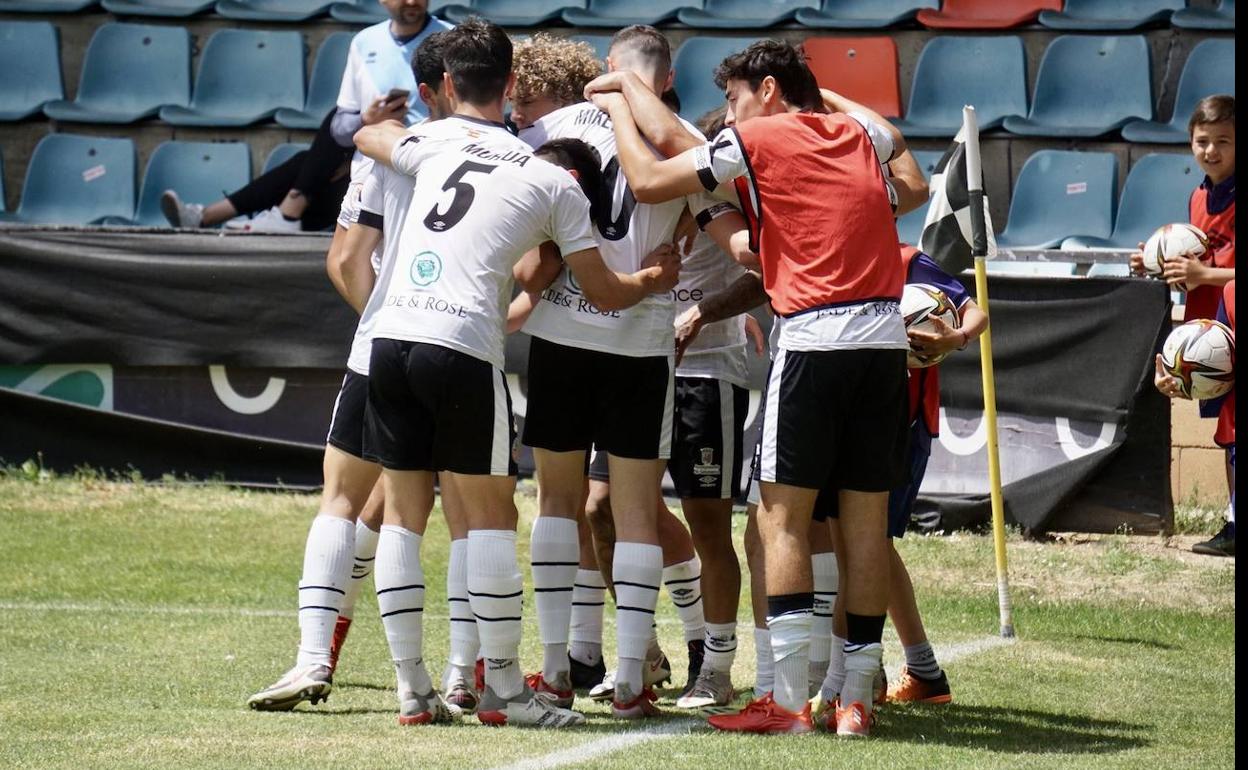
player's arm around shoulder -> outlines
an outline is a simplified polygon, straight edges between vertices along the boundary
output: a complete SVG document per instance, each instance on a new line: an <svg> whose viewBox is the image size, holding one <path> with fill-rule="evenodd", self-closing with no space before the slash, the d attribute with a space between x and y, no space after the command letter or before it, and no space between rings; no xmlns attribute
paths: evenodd
<svg viewBox="0 0 1248 770"><path fill-rule="evenodd" d="M636 200L642 203L661 203L692 194L704 189L692 159L695 148L668 159L658 159L646 144L635 123L627 100L618 92L596 93L593 98L595 104L610 115L615 133L619 162Z"/></svg>
<svg viewBox="0 0 1248 770"><path fill-rule="evenodd" d="M405 149L405 144L415 146L421 139L396 120L388 120L379 123L363 126L354 136L355 146L362 154L377 162L405 173L411 173L404 168L404 156L411 153L399 152Z"/></svg>

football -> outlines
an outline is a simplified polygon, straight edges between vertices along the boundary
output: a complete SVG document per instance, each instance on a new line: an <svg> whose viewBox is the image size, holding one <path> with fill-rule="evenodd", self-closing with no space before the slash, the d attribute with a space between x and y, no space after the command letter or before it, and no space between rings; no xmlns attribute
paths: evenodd
<svg viewBox="0 0 1248 770"><path fill-rule="evenodd" d="M1198 319L1183 324L1175 328L1166 339L1162 351L1162 366L1168 375L1178 380L1181 392L1188 397L1201 400L1218 397L1228 392L1234 385L1234 363L1235 355L1234 336L1228 327L1217 321L1206 319Z"/></svg>
<svg viewBox="0 0 1248 770"><path fill-rule="evenodd" d="M948 326L955 329L960 327L960 318L956 308L948 297L940 288L927 284L917 283L905 285L901 302L901 310L907 331L912 329L925 332L935 332L935 326L932 322L932 318L938 318ZM948 353L931 356L922 356L912 348L907 354L907 365L911 368L923 368L935 365L946 357Z"/></svg>
<svg viewBox="0 0 1248 770"><path fill-rule="evenodd" d="M1207 236L1199 229L1187 223L1166 224L1157 229L1146 241L1143 251L1144 270L1151 275L1161 275L1166 261L1178 257L1194 258L1203 260L1207 258L1209 247Z"/></svg>

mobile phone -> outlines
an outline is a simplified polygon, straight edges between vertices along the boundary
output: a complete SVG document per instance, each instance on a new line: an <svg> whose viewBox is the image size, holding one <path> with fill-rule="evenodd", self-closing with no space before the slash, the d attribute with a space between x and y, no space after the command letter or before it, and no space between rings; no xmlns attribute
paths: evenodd
<svg viewBox="0 0 1248 770"><path fill-rule="evenodd" d="M409 90L394 88L389 91L386 95L385 100L388 103L400 100L405 100L411 95Z"/></svg>

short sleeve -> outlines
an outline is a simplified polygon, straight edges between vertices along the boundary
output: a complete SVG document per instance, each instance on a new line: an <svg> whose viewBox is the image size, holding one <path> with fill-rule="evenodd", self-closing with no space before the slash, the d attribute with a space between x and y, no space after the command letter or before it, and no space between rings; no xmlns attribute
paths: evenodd
<svg viewBox="0 0 1248 770"><path fill-rule="evenodd" d="M859 112L851 112L847 114L861 125L866 132L874 147L878 159L881 164L887 163L894 157L895 147L892 134L883 126Z"/></svg>
<svg viewBox="0 0 1248 770"><path fill-rule="evenodd" d="M964 286L955 278L942 269L927 255L919 252L913 259L910 266L907 283L921 283L931 285L941 289L955 306L960 310L971 298Z"/></svg>
<svg viewBox="0 0 1248 770"><path fill-rule="evenodd" d="M561 179L557 182L552 204L550 219L549 239L553 241L564 255L586 250L597 246L591 225L589 201L570 175L562 174L567 180Z"/></svg>
<svg viewBox="0 0 1248 770"><path fill-rule="evenodd" d="M397 143L391 154L391 166L400 173L409 176L414 176L425 159L433 155L435 151L423 137L417 134L410 134Z"/></svg>
<svg viewBox="0 0 1248 770"><path fill-rule="evenodd" d="M336 105L339 111L363 113L357 81L358 74L363 68L353 40L349 48L347 62L341 83Z"/></svg>
<svg viewBox="0 0 1248 770"><path fill-rule="evenodd" d="M739 134L735 128L729 127L720 132L712 141L691 150L694 165L703 187L709 192L713 191L721 184L746 174L747 168L745 152Z"/></svg>
<svg viewBox="0 0 1248 770"><path fill-rule="evenodd" d="M384 229L385 175L390 171L380 164L374 164L372 170L361 185L358 216L357 220L359 224L380 230Z"/></svg>

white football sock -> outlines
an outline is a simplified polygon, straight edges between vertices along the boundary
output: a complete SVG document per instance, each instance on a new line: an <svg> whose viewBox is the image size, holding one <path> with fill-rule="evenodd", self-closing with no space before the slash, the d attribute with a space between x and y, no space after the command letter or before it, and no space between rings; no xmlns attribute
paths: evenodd
<svg viewBox="0 0 1248 770"><path fill-rule="evenodd" d="M298 589L300 641L296 665L330 665L330 649L334 629L351 577L351 568L354 546L355 524L349 520L319 513L312 521L306 541L302 575Z"/></svg>
<svg viewBox="0 0 1248 770"><path fill-rule="evenodd" d="M831 639L830 656L827 672L821 688L821 697L826 702L830 702L839 696L845 681L845 668L844 647L846 640L834 634Z"/></svg>
<svg viewBox="0 0 1248 770"><path fill-rule="evenodd" d="M339 614L343 617L352 618L357 599L366 580L373 570L377 548L379 533L372 530L362 521L356 521L355 529L354 559L351 576Z"/></svg>
<svg viewBox="0 0 1248 770"><path fill-rule="evenodd" d="M838 588L838 574L836 556L833 552L812 553L813 591L814 603L810 637L809 670L809 691L812 696L820 687L825 678L830 660L833 614Z"/></svg>
<svg viewBox="0 0 1248 770"><path fill-rule="evenodd" d="M857 701L862 703L869 712L874 707L874 684L876 673L881 666L882 652L882 645L878 643L852 645L847 642L845 646L845 681L841 691L841 701L844 706Z"/></svg>
<svg viewBox="0 0 1248 770"><path fill-rule="evenodd" d="M464 538L451 541L447 577L447 590L450 618L450 653L447 666L455 669L458 674L471 683L475 676L475 663L479 649L478 629L469 600L467 575L468 539Z"/></svg>
<svg viewBox="0 0 1248 770"><path fill-rule="evenodd" d="M701 564L696 554L693 559L662 569L662 580L682 622L686 642L702 640L705 634L705 625L701 587Z"/></svg>
<svg viewBox="0 0 1248 770"><path fill-rule="evenodd" d="M913 675L919 678L929 680L937 680L941 675L942 671L929 641L926 640L915 645L903 647L907 670Z"/></svg>
<svg viewBox="0 0 1248 770"><path fill-rule="evenodd" d="M704 642L704 651L703 670L723 672L731 672L737 648L736 629L736 622L719 624L707 622Z"/></svg>
<svg viewBox="0 0 1248 770"><path fill-rule="evenodd" d="M420 561L421 536L399 526L383 525L380 533L376 560L375 581L379 610L392 658L398 666L408 661L416 661L406 668L398 667L402 678L404 670L412 674L412 667L422 660L423 628L423 610L425 591L424 576ZM416 690L423 694L428 690Z"/></svg>
<svg viewBox="0 0 1248 770"><path fill-rule="evenodd" d="M404 694L409 692L424 696L429 694L434 688L423 659L395 660L397 691L401 701Z"/></svg>
<svg viewBox="0 0 1248 770"><path fill-rule="evenodd" d="M762 629L755 627L754 632L756 655L756 682L754 690L756 698L760 698L774 689L774 662L769 629Z"/></svg>
<svg viewBox="0 0 1248 770"><path fill-rule="evenodd" d="M617 630L619 662L616 685L628 685L634 695L642 692L641 665L649 646L657 597L662 576L662 549L656 545L621 541L616 544L613 563L613 573L617 599ZM636 665L625 661L635 661Z"/></svg>
<svg viewBox="0 0 1248 770"><path fill-rule="evenodd" d="M579 563L579 540L576 520L541 515L533 524L531 536L531 564L539 629L544 651L543 675L547 682L554 682L559 677L568 673L570 664L567 655L574 585Z"/></svg>
<svg viewBox="0 0 1248 770"><path fill-rule="evenodd" d="M606 589L600 571L577 568L572 599L570 634L570 654L580 662L594 666L602 657L603 621Z"/></svg>
<svg viewBox="0 0 1248 770"><path fill-rule="evenodd" d="M467 576L470 604L477 623L481 655L486 658L486 683L496 694L505 699L513 697L523 690L524 684L518 661L522 624L523 580L516 561L516 532L507 530L473 530L468 535Z"/></svg>
<svg viewBox="0 0 1248 770"><path fill-rule="evenodd" d="M812 614L810 610L794 610L768 619L775 670L774 700L780 706L794 713L802 711L808 701L809 647L809 635Z"/></svg>

